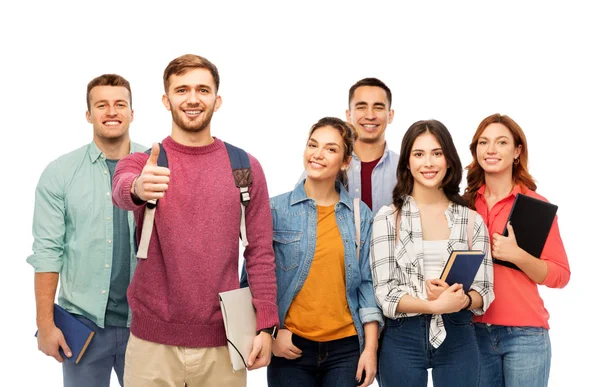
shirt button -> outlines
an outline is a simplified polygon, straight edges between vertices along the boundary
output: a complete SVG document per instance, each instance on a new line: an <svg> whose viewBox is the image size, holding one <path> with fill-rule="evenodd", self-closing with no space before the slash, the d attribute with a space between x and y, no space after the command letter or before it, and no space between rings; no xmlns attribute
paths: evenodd
<svg viewBox="0 0 600 387"><path fill-rule="evenodd" d="M106 195L109 196L110 196L110 192L107 192Z"/></svg>
<svg viewBox="0 0 600 387"><path fill-rule="evenodd" d="M102 292L102 294L106 294L106 290L102 290L101 294Z"/></svg>
<svg viewBox="0 0 600 387"><path fill-rule="evenodd" d="M110 245L111 241L110 239L106 241L108 242L106 243L109 243Z"/></svg>
<svg viewBox="0 0 600 387"><path fill-rule="evenodd" d="M109 221L112 219L110 217L106 217L106 220Z"/></svg>
<svg viewBox="0 0 600 387"><path fill-rule="evenodd" d="M356 164L355 169L358 170L359 168L358 164L357 166Z"/></svg>
<svg viewBox="0 0 600 387"><path fill-rule="evenodd" d="M108 172L107 170L104 170L104 173L105 175L109 173Z"/></svg>
<svg viewBox="0 0 600 387"><path fill-rule="evenodd" d="M103 153L99 156L102 158L105 158L105 155Z"/></svg>
<svg viewBox="0 0 600 387"><path fill-rule="evenodd" d="M109 264L105 264L105 268L109 268L111 266Z"/></svg>
<svg viewBox="0 0 600 387"><path fill-rule="evenodd" d="M358 192L361 190L358 188L356 188L355 191Z"/></svg>

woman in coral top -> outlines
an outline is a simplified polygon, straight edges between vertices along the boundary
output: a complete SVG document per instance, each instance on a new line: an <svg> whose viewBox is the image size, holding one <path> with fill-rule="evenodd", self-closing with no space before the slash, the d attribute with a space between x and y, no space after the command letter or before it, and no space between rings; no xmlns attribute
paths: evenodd
<svg viewBox="0 0 600 387"><path fill-rule="evenodd" d="M482 120L474 135L470 147L473 160L468 167L467 181L468 185L464 195L468 203L483 217L491 236L493 258L515 264L520 270L514 269L494 263L494 284L495 300L483 316L475 316L476 332L482 360L479 386L484 387L504 386L509 387L535 387L548 385L551 356L548 319L549 315L536 287L540 284L553 288L563 288L570 280L570 271L566 253L560 235L556 218L553 224L540 258L535 258L519 247L515 239L512 227L507 224L508 234L506 238L502 234L517 193L547 201L535 192L536 184L527 169L528 159L527 142L523 131L517 123L506 115L494 114Z"/></svg>

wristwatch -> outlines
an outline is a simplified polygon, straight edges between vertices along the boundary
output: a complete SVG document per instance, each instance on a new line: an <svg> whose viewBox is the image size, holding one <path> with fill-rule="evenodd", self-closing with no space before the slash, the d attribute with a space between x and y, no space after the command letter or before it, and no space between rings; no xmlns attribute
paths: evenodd
<svg viewBox="0 0 600 387"><path fill-rule="evenodd" d="M276 339L278 331L278 326L277 325L270 327L261 329L256 333L259 334L260 332L264 332L269 334L272 338L274 340Z"/></svg>

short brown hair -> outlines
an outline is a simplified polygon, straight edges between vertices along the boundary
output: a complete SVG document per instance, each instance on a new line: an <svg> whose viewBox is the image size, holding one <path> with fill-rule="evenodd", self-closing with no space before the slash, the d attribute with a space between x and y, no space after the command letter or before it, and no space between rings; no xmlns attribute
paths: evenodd
<svg viewBox="0 0 600 387"><path fill-rule="evenodd" d="M119 75L115 74L104 74L97 77L90 81L87 86L87 92L86 96L87 106L88 112L90 109L90 95L91 91L94 87L101 86L124 87L129 91L130 105L131 107L132 103L132 95L131 91L130 84L125 78Z"/></svg>
<svg viewBox="0 0 600 387"><path fill-rule="evenodd" d="M164 70L163 78L165 93L168 93L169 83L169 79L171 75L182 75L191 69L202 68L209 70L211 72L216 88L215 93L218 91L220 83L220 79L217 67L214 64L204 57L192 54L186 54L172 60Z"/></svg>

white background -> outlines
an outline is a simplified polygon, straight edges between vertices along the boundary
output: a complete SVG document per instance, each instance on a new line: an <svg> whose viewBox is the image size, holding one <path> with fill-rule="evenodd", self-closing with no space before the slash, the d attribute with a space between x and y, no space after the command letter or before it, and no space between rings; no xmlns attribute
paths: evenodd
<svg viewBox="0 0 600 387"><path fill-rule="evenodd" d="M599 46L600 29L596 13L587 2L417 2L327 2L200 2L31 1L3 3L0 10L2 148L0 153L3 181L1 233L3 273L0 285L4 300L0 322L2 350L2 385L37 386L61 386L61 366L37 351L32 268L24 261L31 251L31 226L35 185L44 167L55 158L90 141L92 128L85 120L85 94L87 82L102 73L115 72L131 80L135 118L130 130L133 140L148 145L170 134L170 115L161 104L163 70L170 60L186 52L207 56L221 70L223 106L213 119L213 134L246 149L262 162L272 196L292 189L302 169L301 156L309 127L326 114L344 118L348 88L361 77L379 77L391 87L396 118L387 130L388 146L398 151L404 130L416 120L434 118L443 122L451 132L465 166L470 160L468 144L479 121L495 111L512 116L525 130L530 146L530 170L538 184L538 192L559 206L559 225L571 263L572 280L564 290L540 289L549 311L553 352L550 386L595 384L597 321L589 316L597 310L596 283L598 269L598 208L596 191L598 170ZM264 370L249 372L248 386L267 386Z"/></svg>

